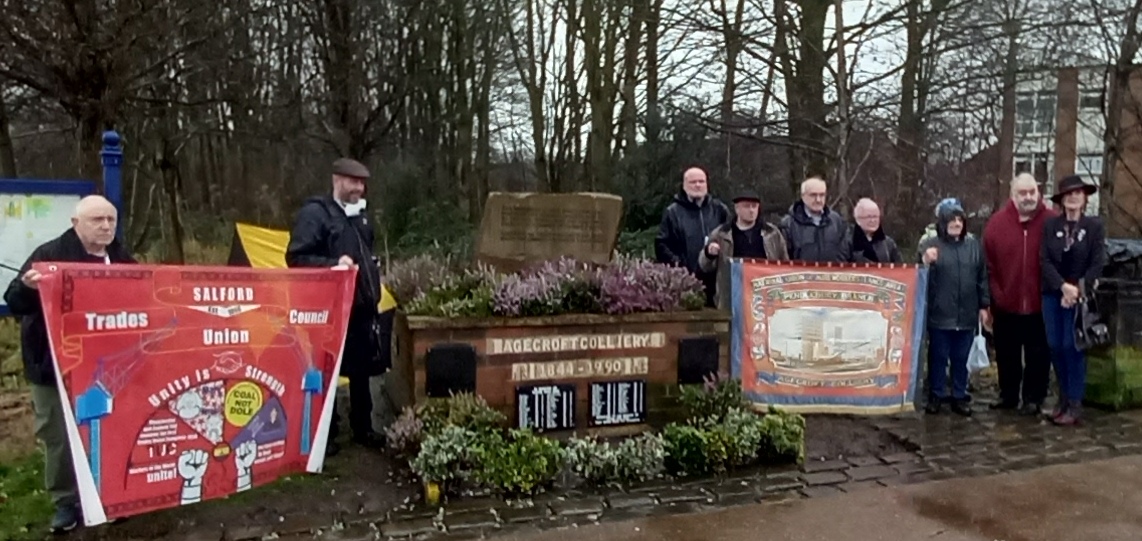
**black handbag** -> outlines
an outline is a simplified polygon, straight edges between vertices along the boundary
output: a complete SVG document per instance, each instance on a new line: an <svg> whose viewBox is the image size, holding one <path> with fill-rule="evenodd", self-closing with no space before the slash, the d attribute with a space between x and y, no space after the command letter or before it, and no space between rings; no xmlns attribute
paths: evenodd
<svg viewBox="0 0 1142 541"><path fill-rule="evenodd" d="M1095 294L1088 295L1084 286L1080 284L1080 302L1076 304L1074 338L1076 348L1081 351L1086 351L1092 348L1104 346L1110 343L1109 328L1104 322L1097 305Z"/></svg>

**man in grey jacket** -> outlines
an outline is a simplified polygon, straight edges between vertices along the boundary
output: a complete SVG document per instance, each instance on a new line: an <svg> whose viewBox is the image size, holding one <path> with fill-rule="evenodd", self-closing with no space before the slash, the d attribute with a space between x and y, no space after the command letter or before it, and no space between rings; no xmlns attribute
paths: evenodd
<svg viewBox="0 0 1142 541"><path fill-rule="evenodd" d="M949 401L947 386L947 373L950 365L952 388L950 399L953 412L963 416L972 415L967 394L969 372L967 363L975 336L982 325L988 324L990 297L986 261L980 241L966 232L966 215L960 205L950 205L941 209L937 223L937 236L928 239L921 246L921 262L928 267L927 320L929 344L928 358L929 398L926 411L932 414L939 413L944 403Z"/></svg>
<svg viewBox="0 0 1142 541"><path fill-rule="evenodd" d="M849 226L841 216L827 206L827 186L824 180L813 176L801 184L801 200L792 205L788 213L781 221L779 226L786 240L790 258L795 261L820 262L846 262L851 260L851 246L852 238Z"/></svg>

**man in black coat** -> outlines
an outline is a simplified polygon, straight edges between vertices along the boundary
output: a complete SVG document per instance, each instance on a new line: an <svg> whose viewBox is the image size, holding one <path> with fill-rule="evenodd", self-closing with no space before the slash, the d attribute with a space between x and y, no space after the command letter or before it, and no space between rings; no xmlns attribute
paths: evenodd
<svg viewBox="0 0 1142 541"><path fill-rule="evenodd" d="M57 385L57 378L38 290L43 275L31 267L36 262L123 263L137 263L116 238L117 210L108 200L100 196L88 196L80 201L71 220L73 226L60 236L37 247L8 286L3 298L12 315L20 318L22 355L26 377L31 387L34 410L36 436L45 444L45 485L56 509L51 524L52 533L68 532L78 526L80 515L78 489L69 445L62 400Z"/></svg>
<svg viewBox="0 0 1142 541"><path fill-rule="evenodd" d="M704 283L707 300L707 305L713 307L716 303L716 272L702 271L698 257L710 242L709 234L716 228L729 222L729 210L724 203L708 194L707 173L699 167L693 167L684 171L682 189L674 197L673 202L664 210L659 232L655 244L656 258L659 263L685 267Z"/></svg>
<svg viewBox="0 0 1142 541"><path fill-rule="evenodd" d="M333 267L339 265L356 266L358 270L354 299L349 319L340 373L349 380L349 422L354 442L371 447L383 446L383 437L372 429L373 400L370 391L370 377L384 374L391 366L390 352L384 350L384 339L377 323L381 287L378 261L373 254L374 236L372 226L365 213L365 183L370 175L366 167L357 161L343 158L333 162L332 195L309 198L303 205L295 219L285 257L288 267ZM327 452L330 457L340 449L335 441L339 433L340 417L334 407Z"/></svg>
<svg viewBox="0 0 1142 541"><path fill-rule="evenodd" d="M827 185L821 178L811 177L801 183L801 199L792 205L788 213L780 222L779 226L786 238L790 259L795 261L816 262L849 262L852 257L852 234L849 226L841 216L827 206Z"/></svg>

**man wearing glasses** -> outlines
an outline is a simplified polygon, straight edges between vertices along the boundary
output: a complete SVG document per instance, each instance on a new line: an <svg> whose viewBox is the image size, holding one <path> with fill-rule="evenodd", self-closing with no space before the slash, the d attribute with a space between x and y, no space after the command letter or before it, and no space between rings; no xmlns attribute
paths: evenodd
<svg viewBox="0 0 1142 541"><path fill-rule="evenodd" d="M852 238L849 226L840 215L830 209L827 204L827 185L820 177L811 177L801 183L801 199L792 205L789 212L781 221L779 226L786 239L790 258L795 261L820 262L846 262L851 260Z"/></svg>

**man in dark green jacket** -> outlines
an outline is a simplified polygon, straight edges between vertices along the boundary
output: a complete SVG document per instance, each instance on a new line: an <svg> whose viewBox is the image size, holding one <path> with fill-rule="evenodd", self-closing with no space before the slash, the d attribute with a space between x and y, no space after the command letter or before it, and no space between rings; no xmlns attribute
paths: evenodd
<svg viewBox="0 0 1142 541"><path fill-rule="evenodd" d="M939 413L944 403L949 401L947 386L947 373L950 365L952 380L951 404L953 412L965 416L971 415L967 391L969 374L967 364L973 341L981 326L987 323L990 300L986 261L982 248L977 238L966 233L966 216L962 207L957 204L941 208L937 223L937 236L926 240L920 247L920 261L928 267L927 320L929 344L928 372L929 380L929 400L926 409L928 413Z"/></svg>

